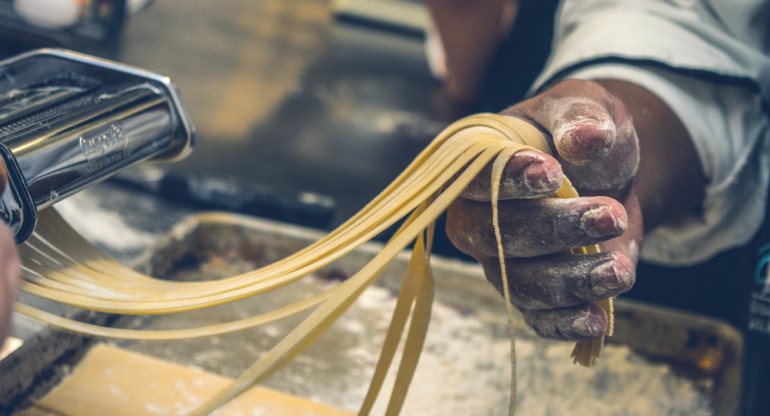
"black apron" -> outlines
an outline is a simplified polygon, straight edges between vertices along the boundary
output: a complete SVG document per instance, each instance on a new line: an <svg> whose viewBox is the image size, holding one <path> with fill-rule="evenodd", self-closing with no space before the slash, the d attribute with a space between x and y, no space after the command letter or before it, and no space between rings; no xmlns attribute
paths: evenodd
<svg viewBox="0 0 770 416"><path fill-rule="evenodd" d="M767 416L770 411L770 355L770 292L765 290L770 267L770 221L765 221L760 231L749 244L720 254L710 260L695 266L672 268L640 263L637 269L637 281L633 288L621 297L629 298L682 310L722 320L732 325L742 333L744 344L743 363L742 414L746 416Z"/></svg>

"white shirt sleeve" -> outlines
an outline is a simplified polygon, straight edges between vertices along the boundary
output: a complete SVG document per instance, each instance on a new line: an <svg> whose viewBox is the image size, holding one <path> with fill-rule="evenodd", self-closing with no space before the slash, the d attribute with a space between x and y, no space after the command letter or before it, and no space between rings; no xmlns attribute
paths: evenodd
<svg viewBox="0 0 770 416"><path fill-rule="evenodd" d="M703 209L677 224L662 226L647 235L641 255L644 260L660 264L685 265L701 262L724 250L741 245L750 240L763 221L770 175L770 126L767 103L770 86L770 60L760 49L752 46L753 39L738 39L719 16L699 1L611 1L583 0L578 2L565 1L559 12L553 53L535 88L567 78L599 79L603 78L623 80L642 86L665 101L684 124L692 138L707 180ZM740 25L734 17L730 22ZM740 15L748 16L744 9Z"/></svg>

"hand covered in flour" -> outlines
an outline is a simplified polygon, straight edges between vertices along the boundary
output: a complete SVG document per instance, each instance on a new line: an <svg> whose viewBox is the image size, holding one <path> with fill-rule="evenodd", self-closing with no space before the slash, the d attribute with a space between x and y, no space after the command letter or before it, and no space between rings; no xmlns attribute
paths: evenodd
<svg viewBox="0 0 770 416"><path fill-rule="evenodd" d="M637 134L626 106L599 84L590 81L568 80L533 98L507 109L503 114L525 119L546 132L554 153L554 157L535 151L521 151L510 160L504 172L500 190L500 224L512 304L522 311L526 321L539 335L548 338L585 342L598 338L606 331L607 317L604 311L590 302L627 292L635 282L635 268L642 232L642 218L633 184L640 158ZM488 166L453 204L447 212L447 232L453 244L480 262L488 279L502 292L502 285L496 240L493 232L490 190L491 166ZM566 175L582 196L574 199L540 198L558 191ZM569 248L600 244L602 253L587 255L568 254Z"/></svg>
<svg viewBox="0 0 770 416"><path fill-rule="evenodd" d="M16 291L21 273L20 262L14 238L9 228L0 222L0 349L10 331L10 321L16 294ZM7 184L7 175L4 164L0 160L0 194L4 190Z"/></svg>

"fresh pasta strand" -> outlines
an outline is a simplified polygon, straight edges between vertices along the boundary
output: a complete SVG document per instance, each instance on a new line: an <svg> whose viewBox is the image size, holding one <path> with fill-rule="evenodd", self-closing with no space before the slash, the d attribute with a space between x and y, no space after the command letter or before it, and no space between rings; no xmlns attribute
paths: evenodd
<svg viewBox="0 0 770 416"><path fill-rule="evenodd" d="M509 405L509 415L513 414L515 409L517 390L516 365L513 306L511 300L504 255L501 231L499 224L499 210L498 206L499 196L499 189L503 171L508 161L515 153L518 149L507 149L499 154L495 160L492 171L491 186L491 198L493 218L493 225L496 242L502 281L508 327L510 338L511 389Z"/></svg>
<svg viewBox="0 0 770 416"><path fill-rule="evenodd" d="M434 221L488 164L493 163L492 190L493 224L499 252L511 341L511 400L508 414L514 413L516 393L513 315L502 249L497 204L499 185L505 164L516 153L527 148L549 152L549 144L537 129L523 120L492 114L478 114L455 122L438 135L390 185L354 216L314 244L270 265L221 280L198 282L172 282L144 275L120 264L91 245L73 229L53 210L42 211L35 235L20 247L25 271L21 290L35 296L83 309L129 315L184 313L266 293L294 282L335 261L400 221L404 220L380 253L351 277L330 288L301 300L283 305L260 315L210 326L168 330L121 329L90 324L54 315L23 303L15 305L18 312L68 330L101 337L156 340L192 338L236 331L260 325L302 312L310 311L308 316L228 387L197 408L192 415L207 415L246 389L270 376L306 348L332 324L384 270L397 254L413 243L412 255L371 384L360 410L361 415L369 414L405 331L405 344L386 414L397 415L400 411L420 354L427 330L434 287L429 261ZM593 343L577 344L572 354L575 363L591 366L601 353L603 338ZM554 197L571 198L578 194L566 179L561 189ZM612 328L612 300L597 302L609 316L608 336ZM599 247L574 248L573 253L595 253Z"/></svg>

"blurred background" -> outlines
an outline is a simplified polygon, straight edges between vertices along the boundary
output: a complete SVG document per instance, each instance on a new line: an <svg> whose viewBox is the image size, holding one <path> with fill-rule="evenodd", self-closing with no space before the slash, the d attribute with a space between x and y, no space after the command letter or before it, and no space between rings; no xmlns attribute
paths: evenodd
<svg viewBox="0 0 770 416"><path fill-rule="evenodd" d="M424 49L424 28L429 18L420 0L230 0L218 2L204 0L107 1L103 0L0 0L4 56L43 46L57 46L101 56L169 76L178 87L197 130L195 150L185 161L160 167L173 173L232 178L265 191L318 201L321 207L334 206L331 219L309 225L329 229L345 220L383 189L445 125L437 86L428 69Z"/></svg>

